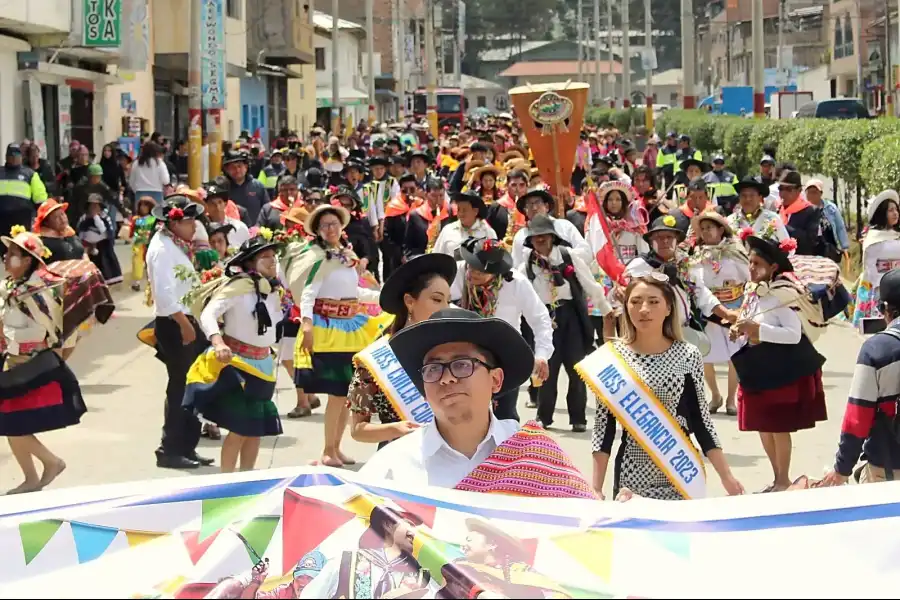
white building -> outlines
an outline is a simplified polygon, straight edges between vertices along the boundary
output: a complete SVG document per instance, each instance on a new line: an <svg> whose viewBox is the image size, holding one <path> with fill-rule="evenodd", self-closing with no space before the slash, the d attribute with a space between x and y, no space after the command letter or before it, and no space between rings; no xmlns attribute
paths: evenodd
<svg viewBox="0 0 900 600"><path fill-rule="evenodd" d="M461 85L467 105L465 111L470 115L475 108L485 108L494 113L509 111L510 103L506 88L498 83L463 74L461 81Z"/></svg>
<svg viewBox="0 0 900 600"><path fill-rule="evenodd" d="M330 123L333 96L332 79L333 68L337 70L339 82L339 105L344 122L356 124L359 120L368 118L368 92L361 65L365 59L365 29L363 25L342 19L338 20L338 54L336 62L332 57L332 16L316 11L313 16L315 31L314 40L316 67L316 95L317 121L327 127Z"/></svg>

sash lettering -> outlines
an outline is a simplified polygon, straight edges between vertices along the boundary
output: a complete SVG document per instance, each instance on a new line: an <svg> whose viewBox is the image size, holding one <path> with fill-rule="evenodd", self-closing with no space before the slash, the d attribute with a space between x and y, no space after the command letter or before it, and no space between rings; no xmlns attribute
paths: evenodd
<svg viewBox="0 0 900 600"><path fill-rule="evenodd" d="M433 412L427 402L420 394L409 376L402 367L388 344L388 337L384 336L374 342L354 357L355 361L362 364L366 368L392 405L399 417L403 420L424 424L430 423L434 418Z"/></svg>
<svg viewBox="0 0 900 600"><path fill-rule="evenodd" d="M606 344L576 365L576 370L616 419L648 454L676 488L686 499L696 499L706 497L706 476L701 456L672 415L627 365L611 344Z"/></svg>

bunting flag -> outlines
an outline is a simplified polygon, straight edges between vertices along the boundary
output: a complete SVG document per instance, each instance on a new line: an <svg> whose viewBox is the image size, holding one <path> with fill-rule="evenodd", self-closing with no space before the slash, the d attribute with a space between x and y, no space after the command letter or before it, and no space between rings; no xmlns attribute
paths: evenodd
<svg viewBox="0 0 900 600"><path fill-rule="evenodd" d="M166 533L160 533L136 531L124 531L129 547L133 548L167 535Z"/></svg>
<svg viewBox="0 0 900 600"><path fill-rule="evenodd" d="M282 539L282 564L281 573L288 573L309 552L313 550L335 531L353 519L354 514L337 506L300 495L294 491L287 490L284 497Z"/></svg>
<svg viewBox="0 0 900 600"><path fill-rule="evenodd" d="M19 534L24 555L26 566L29 565L53 537L64 522L61 520L43 520L27 523L23 523L19 525Z"/></svg>
<svg viewBox="0 0 900 600"><path fill-rule="evenodd" d="M72 521L70 523L79 563L84 563L96 559L102 555L118 535L119 529Z"/></svg>
<svg viewBox="0 0 900 600"><path fill-rule="evenodd" d="M201 541L201 535L200 531L185 531L181 532L182 539L190 557L192 564L196 565L218 536L221 530L220 529Z"/></svg>
<svg viewBox="0 0 900 600"><path fill-rule="evenodd" d="M249 495L227 498L219 498L202 501L202 515L201 528L199 534L199 541L203 541L229 524L253 514L253 507L264 497L260 495Z"/></svg>
<svg viewBox="0 0 900 600"><path fill-rule="evenodd" d="M553 538L553 543L567 554L575 561L605 582L611 582L611 561L613 546L613 533L608 531L601 531L589 530L589 531L565 535Z"/></svg>
<svg viewBox="0 0 900 600"><path fill-rule="evenodd" d="M247 551L250 558L254 563L263 557L268 547L277 526L280 520L279 516L266 516L254 518L240 527L240 533L243 539L242 540L247 547Z"/></svg>

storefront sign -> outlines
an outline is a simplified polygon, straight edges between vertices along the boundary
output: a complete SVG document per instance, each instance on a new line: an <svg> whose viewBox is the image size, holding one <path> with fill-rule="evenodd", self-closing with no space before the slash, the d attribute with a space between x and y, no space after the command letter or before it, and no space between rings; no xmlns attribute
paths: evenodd
<svg viewBox="0 0 900 600"><path fill-rule="evenodd" d="M149 13L148 0L122 0L122 19L124 23L124 31L120 51L119 66L120 72L124 71L130 73L144 71L148 66L150 54L149 27Z"/></svg>
<svg viewBox="0 0 900 600"><path fill-rule="evenodd" d="M84 0L83 27L83 46L90 47L119 47L121 40L121 34L122 0Z"/></svg>
<svg viewBox="0 0 900 600"><path fill-rule="evenodd" d="M340 106L357 106L368 105L367 99L363 98L359 99L339 99ZM317 108L327 108L332 107L332 100L329 96L328 98L317 98L316 103Z"/></svg>
<svg viewBox="0 0 900 600"><path fill-rule="evenodd" d="M72 140L72 123L71 114L72 102L71 89L67 84L58 85L58 125L60 149L60 156L67 156L69 151L69 146ZM84 143L93 145L93 139L89 140L78 140Z"/></svg>
<svg viewBox="0 0 900 600"><path fill-rule="evenodd" d="M225 34L224 27L225 19L224 0L202 0L203 9L202 16L202 22L203 34L201 42L202 66L202 103L204 109L224 109L226 100Z"/></svg>

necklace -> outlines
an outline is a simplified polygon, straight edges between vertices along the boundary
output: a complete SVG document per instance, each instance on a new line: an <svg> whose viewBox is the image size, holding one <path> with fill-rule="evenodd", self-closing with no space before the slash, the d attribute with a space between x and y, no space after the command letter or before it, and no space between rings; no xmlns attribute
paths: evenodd
<svg viewBox="0 0 900 600"><path fill-rule="evenodd" d="M472 283L468 272L467 271L466 282L467 291L472 310L483 317L490 317L494 315L499 295L499 291L502 284L502 278L496 277L488 284L484 286L477 286Z"/></svg>

